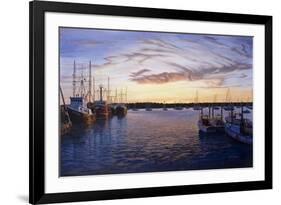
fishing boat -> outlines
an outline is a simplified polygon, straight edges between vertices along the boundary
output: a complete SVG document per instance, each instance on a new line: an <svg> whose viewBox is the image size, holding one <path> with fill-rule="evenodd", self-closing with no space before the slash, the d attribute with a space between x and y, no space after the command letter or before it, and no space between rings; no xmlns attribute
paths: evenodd
<svg viewBox="0 0 281 205"><path fill-rule="evenodd" d="M244 119L243 114L243 105L241 108L241 113L238 114L236 113L231 112L230 116L226 117L225 120L225 131L227 135L240 142L247 144L252 144L253 142L253 136L252 129L253 131L252 122L248 119Z"/></svg>
<svg viewBox="0 0 281 205"><path fill-rule="evenodd" d="M70 118L73 123L75 122L80 123L87 123L87 124L91 123L95 121L95 114L91 109L87 107L86 98L90 96L89 94L90 90L89 90L87 94L84 83L86 81L83 75L83 73L81 73L81 79L77 82L76 76L76 64L74 60L73 69L73 95L70 99L70 103L67 107L67 110L69 114ZM76 83L80 81L80 84L78 88L79 92L76 92ZM91 78L91 64L90 62L89 71L89 75Z"/></svg>
<svg viewBox="0 0 281 205"><path fill-rule="evenodd" d="M87 107L84 102L84 98L82 97L70 97L70 105L67 106L67 108L70 118L72 121L73 122L77 122L91 123L95 121L95 115L92 111L91 109L87 108Z"/></svg>
<svg viewBox="0 0 281 205"><path fill-rule="evenodd" d="M103 99L103 87L101 84L99 87L99 100L95 101L94 106L94 110L96 114L96 118L99 119L107 119L111 112L111 110L106 101L104 100Z"/></svg>
<svg viewBox="0 0 281 205"><path fill-rule="evenodd" d="M95 112L96 114L96 118L99 119L107 119L110 115L111 111L109 107L106 102L107 101L96 101L94 107Z"/></svg>
<svg viewBox="0 0 281 205"><path fill-rule="evenodd" d="M126 103L127 105L127 88L126 88L124 93L122 88L119 94L118 93L116 88L115 97L115 102L112 108L114 108L111 110L114 110L114 115L116 115L120 117L122 117L126 115L128 109Z"/></svg>

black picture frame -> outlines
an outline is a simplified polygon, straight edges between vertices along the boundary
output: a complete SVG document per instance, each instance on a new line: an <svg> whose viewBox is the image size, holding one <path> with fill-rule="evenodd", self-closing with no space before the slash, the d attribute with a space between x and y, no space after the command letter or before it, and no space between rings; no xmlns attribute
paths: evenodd
<svg viewBox="0 0 281 205"><path fill-rule="evenodd" d="M30 16L30 31L29 35L30 49L30 75L29 73L30 81L30 108L29 118L30 126L29 130L30 134L29 153L30 151L29 178L29 203L35 204L98 200L147 197L175 195L206 193L238 191L268 189L272 188L272 16L238 14L207 12L146 8L84 4L55 2L37 1L32 1L29 6ZM55 12L83 14L92 14L116 16L144 17L170 19L193 20L216 22L240 23L265 25L265 111L265 180L261 181L253 181L229 183L206 184L175 186L147 188L124 189L101 191L91 191L64 193L45 193L45 163L44 159L45 147L44 149L45 113L44 109L45 103L45 83L44 67L45 63L44 54L44 25L45 12Z"/></svg>

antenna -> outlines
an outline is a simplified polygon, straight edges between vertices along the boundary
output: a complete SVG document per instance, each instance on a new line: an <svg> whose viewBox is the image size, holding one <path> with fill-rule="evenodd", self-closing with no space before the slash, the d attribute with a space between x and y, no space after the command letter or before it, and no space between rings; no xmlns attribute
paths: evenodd
<svg viewBox="0 0 281 205"><path fill-rule="evenodd" d="M102 92L103 86L101 85L99 86L100 98L101 103L103 100L103 92L102 94L103 90Z"/></svg>
<svg viewBox="0 0 281 205"><path fill-rule="evenodd" d="M76 63L74 59L73 70L73 77L72 75L73 79L72 83L73 87L73 97L75 97L76 93Z"/></svg>

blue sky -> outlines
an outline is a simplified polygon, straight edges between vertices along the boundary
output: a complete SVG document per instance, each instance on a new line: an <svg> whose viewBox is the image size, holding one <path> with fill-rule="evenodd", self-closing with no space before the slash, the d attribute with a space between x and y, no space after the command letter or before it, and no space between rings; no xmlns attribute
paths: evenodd
<svg viewBox="0 0 281 205"><path fill-rule="evenodd" d="M203 99L211 98L214 93L223 99L226 87L233 89L233 96L246 98L250 98L252 87L253 53L253 37L189 34L150 32L108 30L64 28L60 28L60 75L62 85L68 96L71 94L71 77L73 70L73 61L76 61L79 72L87 73L88 62L92 61L92 69L96 78L97 84L106 84L106 80L109 75L112 89L121 89L125 87L129 88L130 98L133 101L139 101L144 100L159 101L163 100L172 101L192 101L191 99L195 90L199 90ZM173 88L176 91L171 94Z"/></svg>

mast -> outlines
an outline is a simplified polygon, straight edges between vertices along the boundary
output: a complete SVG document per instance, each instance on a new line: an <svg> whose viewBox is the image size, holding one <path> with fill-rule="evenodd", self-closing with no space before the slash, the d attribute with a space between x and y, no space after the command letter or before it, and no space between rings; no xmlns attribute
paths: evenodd
<svg viewBox="0 0 281 205"><path fill-rule="evenodd" d="M117 89L116 87L115 94L115 103L118 103L118 94Z"/></svg>
<svg viewBox="0 0 281 205"><path fill-rule="evenodd" d="M226 102L230 102L230 89L228 87L226 95L226 101L225 99Z"/></svg>
<svg viewBox="0 0 281 205"><path fill-rule="evenodd" d="M123 103L123 88L121 88L120 97L120 103Z"/></svg>
<svg viewBox="0 0 281 205"><path fill-rule="evenodd" d="M84 69L83 65L82 64L81 71L81 75L80 86L79 90L80 88L80 97L86 98L85 97L85 90L84 81L85 81L83 69Z"/></svg>
<svg viewBox="0 0 281 205"><path fill-rule="evenodd" d="M92 95L93 99L93 102L95 102L95 97L96 93L95 86L95 78L93 76L93 97Z"/></svg>
<svg viewBox="0 0 281 205"><path fill-rule="evenodd" d="M195 102L197 105L198 101L198 90L196 90Z"/></svg>
<svg viewBox="0 0 281 205"><path fill-rule="evenodd" d="M76 63L74 59L73 68L73 76L72 74L73 79L72 83L73 87L73 97L75 97L76 93Z"/></svg>
<svg viewBox="0 0 281 205"><path fill-rule="evenodd" d="M108 79L107 86L107 100L109 104L110 92L110 79L108 76L108 78L107 81Z"/></svg>
<svg viewBox="0 0 281 205"><path fill-rule="evenodd" d="M126 85L125 96L125 102L127 105L127 87Z"/></svg>
<svg viewBox="0 0 281 205"><path fill-rule="evenodd" d="M91 93L92 85L92 81L91 66L91 61L89 61L89 75L88 90L88 100L90 103L92 96L92 91Z"/></svg>

